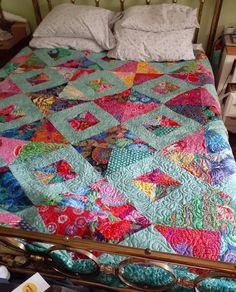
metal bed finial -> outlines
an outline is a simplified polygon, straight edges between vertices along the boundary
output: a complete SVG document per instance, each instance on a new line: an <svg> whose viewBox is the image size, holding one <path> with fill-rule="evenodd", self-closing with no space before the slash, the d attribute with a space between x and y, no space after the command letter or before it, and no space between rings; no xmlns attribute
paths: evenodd
<svg viewBox="0 0 236 292"><path fill-rule="evenodd" d="M124 4L125 0L120 0L120 7L121 11L124 11Z"/></svg>

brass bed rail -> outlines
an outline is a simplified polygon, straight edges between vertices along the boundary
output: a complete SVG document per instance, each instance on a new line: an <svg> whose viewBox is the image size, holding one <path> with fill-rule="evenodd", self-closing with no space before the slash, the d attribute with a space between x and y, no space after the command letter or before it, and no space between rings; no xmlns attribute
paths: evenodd
<svg viewBox="0 0 236 292"><path fill-rule="evenodd" d="M22 271L24 267L24 272L29 273L39 272L46 276L50 275L50 277L58 279L70 278L76 283L118 291L164 291L172 287L177 284L187 288L194 288L196 292L202 282L208 279L217 278L225 278L236 279L236 265L231 263L227 263L161 252L157 252L149 249L143 249L105 243L100 243L95 241L72 238L65 236L53 236L49 234L44 234L0 227L0 245L7 247L11 252L0 253L0 263L7 265L11 271ZM147 285L138 285L128 281L124 276L124 268L130 264L145 265L159 268L168 273L172 277L172 282L155 288ZM52 255L53 252L62 250L79 254L87 258L93 262L96 270L89 274L83 274L67 270L56 261ZM117 276L121 282L127 286L127 288L115 288L107 286L96 281L96 277L100 273ZM206 272L200 274L193 280L178 277L171 266L182 266L201 270ZM98 259L94 254L94 252L102 253L124 257L124 258L117 266L100 264ZM46 251L36 253L25 248L22 240L29 242L38 242L49 244Z"/></svg>

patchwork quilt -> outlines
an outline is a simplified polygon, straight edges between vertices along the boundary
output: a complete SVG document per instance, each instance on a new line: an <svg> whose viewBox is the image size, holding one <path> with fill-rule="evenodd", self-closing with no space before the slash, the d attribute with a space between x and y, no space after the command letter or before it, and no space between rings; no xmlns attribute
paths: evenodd
<svg viewBox="0 0 236 292"><path fill-rule="evenodd" d="M0 72L0 224L8 227L53 234L57 234L125 245L190 256L236 263L236 206L235 202L236 188L236 166L221 117L211 67L204 53L200 51L195 52L196 60L171 63L126 62L107 58L106 53L95 53L61 49L44 49L32 50L26 47L7 65ZM144 281L135 269L130 269L128 276L137 282ZM100 261L106 263L114 263L120 259L101 254ZM67 258L65 265L72 270L75 265ZM154 276L152 284L158 280Z"/></svg>

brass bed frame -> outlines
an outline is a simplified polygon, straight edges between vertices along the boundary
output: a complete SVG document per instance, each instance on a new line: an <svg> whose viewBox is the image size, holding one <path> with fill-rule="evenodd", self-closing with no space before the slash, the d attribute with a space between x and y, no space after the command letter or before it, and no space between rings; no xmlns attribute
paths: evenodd
<svg viewBox="0 0 236 292"><path fill-rule="evenodd" d="M139 290L154 291L164 291L171 288L178 283L184 287L196 289L197 292L201 282L207 279L220 277L236 279L236 265L234 264L208 260L185 256L153 251L149 249L141 249L106 243L101 243L90 240L84 240L62 236L55 236L48 234L18 230L4 227L0 227L0 264L7 265L10 271L21 272L31 274L37 271L46 276L57 279L61 279L70 278L73 283L87 286L116 291L135 291ZM130 264L142 264L157 267L169 273L173 280L170 284L157 287L139 286L128 281L124 276L124 267ZM93 261L97 270L93 273L88 275L70 272L62 267L53 259L52 252L56 251L65 250L69 252L76 252ZM207 50L208 56L211 54L212 46L216 33L219 18L223 0L215 0L215 7L210 29ZM193 280L178 278L170 265L177 265L194 268L206 271L198 276ZM115 288L96 282L96 276L101 272L108 275L115 275L127 286L124 288ZM104 265L99 263L99 259L93 254L94 251L109 254L122 256L126 258L116 267L109 265ZM46 253L37 253L27 250L21 241L24 240L51 244ZM32 0L34 11L38 25L42 19L38 0ZM199 0L199 10L198 14L199 22L201 22L204 5L207 0ZM124 10L125 0L119 0L121 10ZM52 0L47 0L49 10L52 10ZM95 0L96 7L100 5L101 0ZM197 39L199 30L197 30L195 36L195 42ZM146 0L147 5L151 4L151 0ZM173 3L177 3L177 0L172 0ZM70 1L75 4L75 0Z"/></svg>

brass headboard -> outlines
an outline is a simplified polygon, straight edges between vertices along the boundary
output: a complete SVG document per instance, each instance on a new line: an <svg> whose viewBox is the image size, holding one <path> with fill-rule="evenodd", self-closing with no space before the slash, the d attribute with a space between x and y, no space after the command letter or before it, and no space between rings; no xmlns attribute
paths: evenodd
<svg viewBox="0 0 236 292"><path fill-rule="evenodd" d="M220 14L222 6L223 0L215 0L215 5L214 12L211 23L211 27L209 32L209 36L207 46L207 55L210 56L211 54L213 44L215 37L219 19ZM39 24L42 20L42 15L40 10L39 1L40 0L32 0L33 5L37 24ZM205 4L208 1L213 1L211 0L199 0L198 15L198 19L201 26L201 24L203 11ZM120 3L120 9L122 12L125 8L125 0L115 0ZM49 12L53 7L53 0L45 0L47 1ZM197 42L199 33L199 29L196 29L194 40L194 42ZM100 6L100 2L103 2L100 0L94 0L94 4L98 7ZM144 0L145 5L149 5L151 4L151 0ZM76 4L77 0L70 0L72 4ZM172 0L172 3L176 3L179 1L177 0Z"/></svg>

